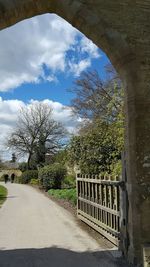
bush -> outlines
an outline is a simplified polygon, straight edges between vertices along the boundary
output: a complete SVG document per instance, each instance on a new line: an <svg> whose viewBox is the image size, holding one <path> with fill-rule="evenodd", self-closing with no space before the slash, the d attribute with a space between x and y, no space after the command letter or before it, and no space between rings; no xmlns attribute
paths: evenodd
<svg viewBox="0 0 150 267"><path fill-rule="evenodd" d="M76 179L75 175L68 175L66 176L65 177L63 183L63 187L66 188L75 188L76 186Z"/></svg>
<svg viewBox="0 0 150 267"><path fill-rule="evenodd" d="M25 162L21 162L19 165L19 169L23 172L27 171L28 167L28 164Z"/></svg>
<svg viewBox="0 0 150 267"><path fill-rule="evenodd" d="M120 176L122 173L122 164L121 160L119 161L118 161L114 164L111 166L111 173L113 176L117 176L115 175Z"/></svg>
<svg viewBox="0 0 150 267"><path fill-rule="evenodd" d="M20 183L25 184L29 183L31 180L32 179L38 179L38 171L36 170L28 170L24 172L23 172L19 180L20 180Z"/></svg>
<svg viewBox="0 0 150 267"><path fill-rule="evenodd" d="M39 180L37 179L31 179L30 184L33 185L39 185Z"/></svg>
<svg viewBox="0 0 150 267"><path fill-rule="evenodd" d="M20 176L15 176L14 184L15 183L23 184L22 183L22 175Z"/></svg>
<svg viewBox="0 0 150 267"><path fill-rule="evenodd" d="M0 177L0 181L4 181L4 174Z"/></svg>
<svg viewBox="0 0 150 267"><path fill-rule="evenodd" d="M0 177L0 181L2 182L5 181L5 175L8 174L8 181L10 181L10 176L7 172L5 173Z"/></svg>
<svg viewBox="0 0 150 267"><path fill-rule="evenodd" d="M55 197L55 198L68 200L69 201L74 205L76 205L77 202L76 189L51 189L48 191L49 195L51 195Z"/></svg>
<svg viewBox="0 0 150 267"><path fill-rule="evenodd" d="M61 188L61 185L65 175L66 175L67 170L65 169L67 168L58 163L53 163L55 164L49 165L44 167L39 170L39 175L40 183L46 191L49 189L53 188L57 189Z"/></svg>

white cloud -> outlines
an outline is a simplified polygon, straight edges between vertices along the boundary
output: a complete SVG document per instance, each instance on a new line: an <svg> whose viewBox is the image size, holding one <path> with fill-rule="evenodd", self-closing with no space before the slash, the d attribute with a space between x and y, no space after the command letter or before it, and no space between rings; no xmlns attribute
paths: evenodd
<svg viewBox="0 0 150 267"><path fill-rule="evenodd" d="M4 145L7 137L12 131L16 124L18 117L19 111L21 107L27 106L35 102L39 102L36 100L32 100L27 104L26 105L23 101L15 100L3 100L0 96L0 130L1 128L0 135L0 157L1 155L1 151L5 151L6 149ZM52 107L53 111L53 118L57 121L62 123L67 129L70 133L74 133L76 132L76 128L79 122L80 122L80 118L73 116L70 108L65 106L58 102L55 102L51 100L46 99L42 101L40 101L46 103ZM8 157L8 153L6 153L7 158Z"/></svg>
<svg viewBox="0 0 150 267"><path fill-rule="evenodd" d="M90 59L88 58L89 59L84 59L77 63L71 62L69 62L70 71L77 77L80 76L81 72L85 70L89 67L90 67L91 63Z"/></svg>
<svg viewBox="0 0 150 267"><path fill-rule="evenodd" d="M47 99L44 100L40 102L42 102L47 104L52 107L53 113L53 119L57 121L62 123L70 133L74 133L79 122L81 122L81 118L73 115L70 107L68 107L64 105L59 102L55 102L51 100ZM35 103L40 101L34 100L31 100L30 103Z"/></svg>
<svg viewBox="0 0 150 267"><path fill-rule="evenodd" d="M100 53L99 55L98 50L95 44L87 38L82 38L81 43L81 52L85 52L89 54L92 58L98 58L100 57Z"/></svg>
<svg viewBox="0 0 150 267"><path fill-rule="evenodd" d="M39 83L42 79L51 82L56 80L57 72L60 71L65 73L70 70L74 75L78 75L91 64L91 59L99 56L98 49L92 42L82 35L68 23L61 18L53 14L48 14L46 15L38 16L21 22L0 32L0 91L7 91L15 88L24 83ZM74 61L67 56L69 49L81 55ZM49 73L44 74L44 66L46 66ZM84 53L84 59L81 57ZM71 64L73 66L69 69Z"/></svg>

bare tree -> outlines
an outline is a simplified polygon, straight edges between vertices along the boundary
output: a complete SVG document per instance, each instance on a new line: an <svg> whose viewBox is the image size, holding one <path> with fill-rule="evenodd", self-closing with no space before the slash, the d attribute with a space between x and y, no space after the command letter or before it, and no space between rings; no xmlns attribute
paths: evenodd
<svg viewBox="0 0 150 267"><path fill-rule="evenodd" d="M114 121L117 116L120 112L123 107L123 92L121 82L118 76L112 66L107 66L107 73L109 74L109 78L105 82L101 79L96 71L92 71L84 72L80 78L76 80L73 87L68 90L76 95L72 100L71 105L73 112L79 115L83 118L94 119L99 117L100 118L109 121Z"/></svg>
<svg viewBox="0 0 150 267"><path fill-rule="evenodd" d="M44 103L34 103L29 106L21 109L16 127L9 137L8 140L8 146L14 149L18 152L22 154L28 154L28 167L30 170L30 163L33 158L37 164L41 164L45 162L45 157L46 153L55 153L62 145L62 140L66 134L66 130L64 128L61 123L56 122L52 117L52 108L48 105Z"/></svg>

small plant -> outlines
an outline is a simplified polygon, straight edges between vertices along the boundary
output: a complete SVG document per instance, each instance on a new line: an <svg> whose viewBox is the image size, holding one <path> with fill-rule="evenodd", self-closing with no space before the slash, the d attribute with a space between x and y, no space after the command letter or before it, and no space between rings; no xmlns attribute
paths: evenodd
<svg viewBox="0 0 150 267"><path fill-rule="evenodd" d="M39 185L39 180L37 179L31 179L30 184L33 185Z"/></svg>
<svg viewBox="0 0 150 267"><path fill-rule="evenodd" d="M58 199L64 199L70 202L74 205L76 205L77 201L76 190L75 188L71 189L51 189L48 191L49 195L53 196Z"/></svg>

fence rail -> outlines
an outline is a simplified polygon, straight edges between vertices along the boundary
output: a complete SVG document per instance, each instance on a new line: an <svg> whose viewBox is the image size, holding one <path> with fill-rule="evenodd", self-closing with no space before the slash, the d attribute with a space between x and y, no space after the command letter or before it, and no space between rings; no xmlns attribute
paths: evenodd
<svg viewBox="0 0 150 267"><path fill-rule="evenodd" d="M80 219L89 225L108 239L116 245L120 244L119 243L120 235L120 194L121 182L118 177L112 178L112 176L107 176L87 175L83 175L78 173L76 179L77 177L77 193L78 197L77 206L77 214Z"/></svg>

